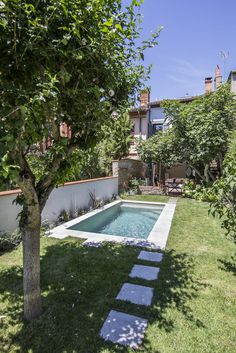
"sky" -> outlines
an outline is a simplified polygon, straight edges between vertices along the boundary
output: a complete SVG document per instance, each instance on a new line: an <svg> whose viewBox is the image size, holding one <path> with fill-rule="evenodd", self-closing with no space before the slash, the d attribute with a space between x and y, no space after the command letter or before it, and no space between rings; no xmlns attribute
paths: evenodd
<svg viewBox="0 0 236 353"><path fill-rule="evenodd" d="M214 77L216 65L219 64L223 76L227 78L230 70L236 69L236 0L145 0L141 7L140 11L143 15L143 20L141 38L144 39L150 37L151 31L160 26L164 27L158 40L158 46L147 51L145 55L144 65L153 64L150 80L146 85L151 87L151 100L170 98L178 98L188 95L196 95L204 93L205 87L204 81L205 77ZM229 54L228 58L224 61L220 54L222 51ZM129 0L123 0L125 5L131 2Z"/></svg>

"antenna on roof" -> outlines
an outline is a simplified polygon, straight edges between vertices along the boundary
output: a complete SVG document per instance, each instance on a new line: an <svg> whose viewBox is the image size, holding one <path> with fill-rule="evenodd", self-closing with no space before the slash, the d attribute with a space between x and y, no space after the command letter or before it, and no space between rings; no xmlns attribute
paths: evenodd
<svg viewBox="0 0 236 353"><path fill-rule="evenodd" d="M226 80L226 62L229 57L229 51L220 51L220 56L223 61L223 82L227 81Z"/></svg>

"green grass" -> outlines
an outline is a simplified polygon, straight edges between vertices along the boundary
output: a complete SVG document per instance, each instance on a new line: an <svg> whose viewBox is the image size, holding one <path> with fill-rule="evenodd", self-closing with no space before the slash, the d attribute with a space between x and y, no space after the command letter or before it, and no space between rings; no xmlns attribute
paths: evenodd
<svg viewBox="0 0 236 353"><path fill-rule="evenodd" d="M134 195L130 196L124 196L123 198L127 200L143 201L154 202L167 202L170 198L169 196L155 195Z"/></svg>
<svg viewBox="0 0 236 353"><path fill-rule="evenodd" d="M149 324L142 348L137 352L159 353L235 353L236 332L236 261L231 258L235 252L235 245L225 238L218 221L208 216L208 204L185 199L179 199L164 259L160 265L161 269L158 281L150 283L155 289L153 305L149 308L116 301L115 297L125 281L148 285L144 281L128 279L128 275L134 263L145 263L136 259L140 249L118 245L105 245L101 248L84 248L80 240L71 238L63 241L46 238L42 238L42 255L41 259L42 277L42 289L44 312L40 319L30 323L22 319L22 285L21 248L0 257L0 315L7 315L0 325L0 352L63 353L127 353L133 351L126 348L108 343L99 338L99 331L110 310L114 309L148 318ZM154 201L165 201L159 197L136 196L135 199Z"/></svg>

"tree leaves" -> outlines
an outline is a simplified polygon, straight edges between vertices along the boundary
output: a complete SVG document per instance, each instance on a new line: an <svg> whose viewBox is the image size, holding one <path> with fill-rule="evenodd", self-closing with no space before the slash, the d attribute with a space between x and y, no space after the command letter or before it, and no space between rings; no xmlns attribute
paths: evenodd
<svg viewBox="0 0 236 353"><path fill-rule="evenodd" d="M114 141L109 140L110 150L114 149L113 154L117 158L126 151L129 140L127 125L124 121L118 127L119 121L112 120L112 112L130 105L150 71L140 64L140 54L143 58L143 49L136 47L140 19L134 8L140 6L140 1L134 1L124 11L119 0L89 1L60 0L54 1L46 0L36 5L35 1L22 2L6 0L0 18L2 22L0 29L1 42L0 83L1 96L0 109L0 151L1 156L13 150L15 159L17 154L25 157L35 155L36 160L41 153L40 145L45 141L51 141L50 151L46 152L44 174L52 173L52 165L59 157L63 168L70 168L70 163L64 164L70 149L76 147L85 151L98 143L105 125L110 133L114 127ZM72 138L62 138L59 133L61 123L66 123L72 130ZM119 134L124 136L124 145L119 139ZM56 179L57 175L64 172L58 171L53 178ZM157 36L153 35L151 41ZM147 47L150 41L146 41Z"/></svg>

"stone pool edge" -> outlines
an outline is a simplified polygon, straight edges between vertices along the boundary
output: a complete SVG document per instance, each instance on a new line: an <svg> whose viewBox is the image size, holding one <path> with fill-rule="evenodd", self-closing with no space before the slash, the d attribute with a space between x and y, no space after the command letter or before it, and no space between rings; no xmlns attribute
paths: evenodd
<svg viewBox="0 0 236 353"><path fill-rule="evenodd" d="M52 229L49 236L54 238L63 239L70 236L86 239L84 243L85 245L91 243L100 243L105 241L110 242L116 242L125 244L130 245L134 245L147 246L154 247L161 250L165 249L171 225L175 210L176 204L176 199L172 200L166 203L156 202L152 202L129 200L120 200L114 201L98 209L90 211L85 215L76 218L72 220L62 224ZM147 239L142 239L127 237L116 236L107 234L95 233L72 230L68 228L80 222L93 216L94 215L99 213L122 202L147 205L164 206L164 207L158 219L150 233Z"/></svg>

